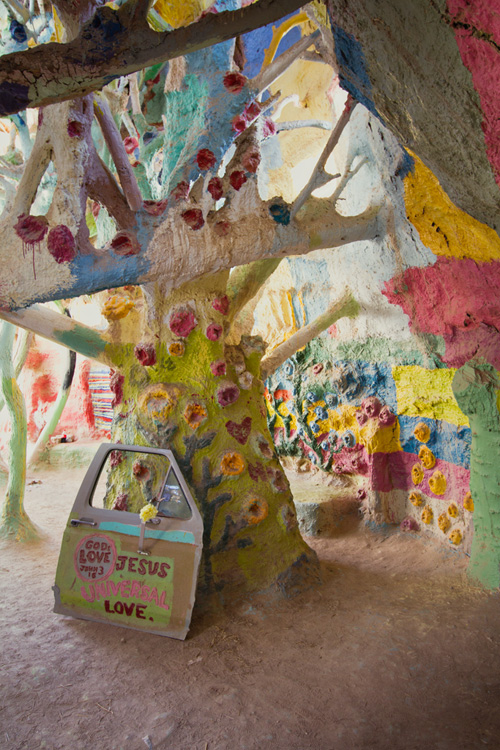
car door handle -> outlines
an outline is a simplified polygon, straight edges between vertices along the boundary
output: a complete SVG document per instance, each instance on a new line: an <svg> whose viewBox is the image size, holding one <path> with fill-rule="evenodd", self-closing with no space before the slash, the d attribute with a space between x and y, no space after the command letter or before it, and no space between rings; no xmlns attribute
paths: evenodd
<svg viewBox="0 0 500 750"><path fill-rule="evenodd" d="M71 519L70 524L72 526L83 525L92 526L94 527L98 525L95 521L83 519Z"/></svg>

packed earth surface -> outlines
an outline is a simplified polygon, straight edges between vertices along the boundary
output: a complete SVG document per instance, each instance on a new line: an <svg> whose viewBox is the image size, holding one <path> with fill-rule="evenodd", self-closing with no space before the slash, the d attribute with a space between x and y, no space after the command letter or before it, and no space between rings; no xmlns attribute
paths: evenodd
<svg viewBox="0 0 500 750"><path fill-rule="evenodd" d="M387 528L375 531L351 522L337 529L336 536L308 539L321 558L322 584L289 600L269 595L233 602L196 603L189 635L185 642L53 614L53 584L63 529L85 469L44 469L30 474L25 509L43 533L40 542L25 545L3 542L0 552L2 644L0 730L0 746L6 750L46 748L50 750L161 750L346 750L362 748L416 749L498 748L500 732L500 632L500 597L472 585L465 575L466 558L451 550L437 549L425 540Z"/></svg>

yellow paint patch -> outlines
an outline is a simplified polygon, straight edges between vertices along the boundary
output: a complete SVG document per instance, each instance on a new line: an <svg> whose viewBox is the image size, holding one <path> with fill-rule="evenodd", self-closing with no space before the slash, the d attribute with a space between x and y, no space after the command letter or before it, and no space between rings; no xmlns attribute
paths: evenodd
<svg viewBox="0 0 500 750"><path fill-rule="evenodd" d="M183 3L176 0L157 0L153 6L155 11L173 28L178 28L190 24L205 10L213 3L206 0L183 0Z"/></svg>
<svg viewBox="0 0 500 750"><path fill-rule="evenodd" d="M468 419L459 408L454 398L451 385L455 369L442 369L430 370L417 366L400 366L393 368L392 372L396 387L398 414L418 417L445 420L458 426L469 425Z"/></svg>
<svg viewBox="0 0 500 750"><path fill-rule="evenodd" d="M472 258L477 261L486 262L500 258L500 239L494 230L476 220L456 207L444 192L435 176L416 155L412 154L415 161L415 170L405 178L405 202L408 218L418 231L422 242L436 255L460 258Z"/></svg>
<svg viewBox="0 0 500 750"><path fill-rule="evenodd" d="M398 421L392 425L381 428L377 419L371 419L359 430L359 441L365 448L368 454L379 452L389 453L402 451L400 441L400 429Z"/></svg>

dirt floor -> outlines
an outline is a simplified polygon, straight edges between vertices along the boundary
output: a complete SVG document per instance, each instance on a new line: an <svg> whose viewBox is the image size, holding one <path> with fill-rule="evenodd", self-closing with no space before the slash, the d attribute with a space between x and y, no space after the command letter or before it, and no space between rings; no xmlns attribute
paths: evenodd
<svg viewBox="0 0 500 750"><path fill-rule="evenodd" d="M29 547L4 543L0 551L2 648L0 680L0 749L128 750L346 750L362 748L465 750L487 746L500 749L500 596L489 595L471 586L464 577L464 560L456 553L440 551L414 537L359 529L335 538L312 542L322 561L323 585L292 600L256 599L208 614L195 611L188 640L183 642L52 614L53 583L62 531L84 470L37 473L42 483L28 486L26 509L45 534L42 541Z"/></svg>

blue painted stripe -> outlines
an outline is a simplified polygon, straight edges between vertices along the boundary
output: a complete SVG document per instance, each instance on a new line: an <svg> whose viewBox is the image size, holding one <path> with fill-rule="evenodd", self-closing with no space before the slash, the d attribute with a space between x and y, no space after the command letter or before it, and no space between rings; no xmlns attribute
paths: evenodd
<svg viewBox="0 0 500 750"><path fill-rule="evenodd" d="M404 452L417 454L422 444L415 438L413 433L416 426L420 421L426 423L430 429L430 438L426 444L438 459L470 469L471 429L465 426L457 426L442 420L435 420L428 418L401 415L398 417L400 428L400 441Z"/></svg>
<svg viewBox="0 0 500 750"><path fill-rule="evenodd" d="M176 530L166 531L147 528L145 532L145 538L153 538L173 542L191 544L195 543L194 535L190 532L185 532ZM140 533L140 527L126 524L111 522L100 523L99 529L102 531L110 531L127 535L139 537Z"/></svg>

